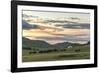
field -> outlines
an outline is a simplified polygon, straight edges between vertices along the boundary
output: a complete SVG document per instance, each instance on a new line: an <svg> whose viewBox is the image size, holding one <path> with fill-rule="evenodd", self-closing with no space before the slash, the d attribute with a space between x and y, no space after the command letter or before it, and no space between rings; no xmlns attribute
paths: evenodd
<svg viewBox="0 0 100 73"><path fill-rule="evenodd" d="M33 48L32 50L29 50L23 49L22 54L22 62L28 62L43 61L49 61L64 60L76 60L85 59L89 59L90 57L90 49L89 45L85 45L83 46L79 46L71 48L65 48L61 50L54 50L50 52L40 52L42 50L38 50L39 52L34 52ZM45 49L41 48L44 49L42 51Z"/></svg>

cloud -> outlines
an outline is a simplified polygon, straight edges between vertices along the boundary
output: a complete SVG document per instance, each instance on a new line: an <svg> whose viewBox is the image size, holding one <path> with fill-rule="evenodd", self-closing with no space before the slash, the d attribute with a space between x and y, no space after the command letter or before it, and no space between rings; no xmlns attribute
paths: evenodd
<svg viewBox="0 0 100 73"><path fill-rule="evenodd" d="M31 29L35 29L38 28L38 25L34 25L36 24L31 25L24 20L22 20L22 28L27 30Z"/></svg>
<svg viewBox="0 0 100 73"><path fill-rule="evenodd" d="M55 24L57 25L54 25L59 27L60 26L64 28L68 28L75 29L90 29L90 24L86 23L75 23L71 24Z"/></svg>
<svg viewBox="0 0 100 73"><path fill-rule="evenodd" d="M22 14L23 18L38 18L38 16L29 15L25 14Z"/></svg>
<svg viewBox="0 0 100 73"><path fill-rule="evenodd" d="M70 41L86 41L90 38L86 36L80 37L82 36L57 36L59 37L56 36L52 37L34 37L38 39L53 40L57 40Z"/></svg>
<svg viewBox="0 0 100 73"><path fill-rule="evenodd" d="M43 40L48 41L46 42L53 44L51 43L64 42L68 41L75 42L85 42L86 43L90 38L90 30L88 29L65 29L64 27L64 31L54 31L56 32L49 30L51 29L46 28L48 29L47 31L45 27L45 30L41 30L39 26L37 27L39 28L33 29L29 29L31 30L24 29L23 32L23 36L33 40L37 40L37 39L39 40Z"/></svg>
<svg viewBox="0 0 100 73"><path fill-rule="evenodd" d="M72 16L72 13L64 13L60 15L59 16L59 12L56 16L56 12L55 14L53 13L50 15L49 13L51 12L36 12L30 11L26 12L28 11L23 11L24 14L23 15L22 25L23 31L23 35L24 37L28 37L29 39L38 40L36 39L44 40L51 43L64 42L68 41L75 42L85 42L89 41L90 37L90 30L89 17L89 13L88 15L86 14L87 15L81 14L73 14ZM66 16L67 18L70 17L69 19L65 19Z"/></svg>
<svg viewBox="0 0 100 73"><path fill-rule="evenodd" d="M77 22L66 20L54 20L50 19L52 20L46 20L43 22L48 23L77 23Z"/></svg>
<svg viewBox="0 0 100 73"><path fill-rule="evenodd" d="M60 42L79 42L84 43L82 42L87 43L85 42L89 41L90 38L87 36L81 36L83 37L79 36L56 36L52 37L35 37L35 38L33 37L27 37L33 39L34 38L35 41L35 39L38 40L36 39L40 40L44 40L52 44L54 44Z"/></svg>
<svg viewBox="0 0 100 73"><path fill-rule="evenodd" d="M66 29L63 31L57 31L53 32L55 31L46 30L42 30L38 28L36 29L32 29L28 30L24 29L23 31L23 35L26 36L35 36L33 37L38 36L81 36L88 35L89 37L90 31L91 30L85 29Z"/></svg>

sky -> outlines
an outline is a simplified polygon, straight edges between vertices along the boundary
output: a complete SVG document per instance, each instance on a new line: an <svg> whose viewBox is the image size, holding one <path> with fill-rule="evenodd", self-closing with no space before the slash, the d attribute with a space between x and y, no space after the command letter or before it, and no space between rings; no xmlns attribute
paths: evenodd
<svg viewBox="0 0 100 73"><path fill-rule="evenodd" d="M48 43L53 44L65 42L81 43L85 43L89 41L90 39L90 14L88 13L84 13L68 12L53 12L49 11L51 12L43 11L35 11L23 10L22 13L22 27L23 32L22 36L32 40L42 40L48 42Z"/></svg>

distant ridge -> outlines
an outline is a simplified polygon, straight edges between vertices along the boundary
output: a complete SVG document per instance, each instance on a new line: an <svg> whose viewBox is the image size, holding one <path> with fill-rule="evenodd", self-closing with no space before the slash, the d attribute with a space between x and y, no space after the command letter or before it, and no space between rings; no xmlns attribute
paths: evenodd
<svg viewBox="0 0 100 73"><path fill-rule="evenodd" d="M46 42L47 41L37 40L31 40L27 38L23 37L22 36L22 41L23 47L28 47L39 48L52 49L60 49L67 48L69 46L78 46L83 45L85 44L73 43L67 42L59 43L52 45ZM90 42L86 43L89 44L89 43Z"/></svg>

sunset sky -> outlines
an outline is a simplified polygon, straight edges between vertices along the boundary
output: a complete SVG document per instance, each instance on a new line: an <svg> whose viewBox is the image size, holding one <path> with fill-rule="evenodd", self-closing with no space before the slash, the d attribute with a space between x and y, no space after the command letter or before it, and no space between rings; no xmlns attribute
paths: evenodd
<svg viewBox="0 0 100 73"><path fill-rule="evenodd" d="M22 19L23 37L25 37L32 40L42 40L47 42L51 44L54 44L64 42L68 42L81 43L85 43L89 41L90 39L90 14L88 13L79 13L69 12L71 13L67 12L54 12L38 11L29 11L23 10L22 13Z"/></svg>

